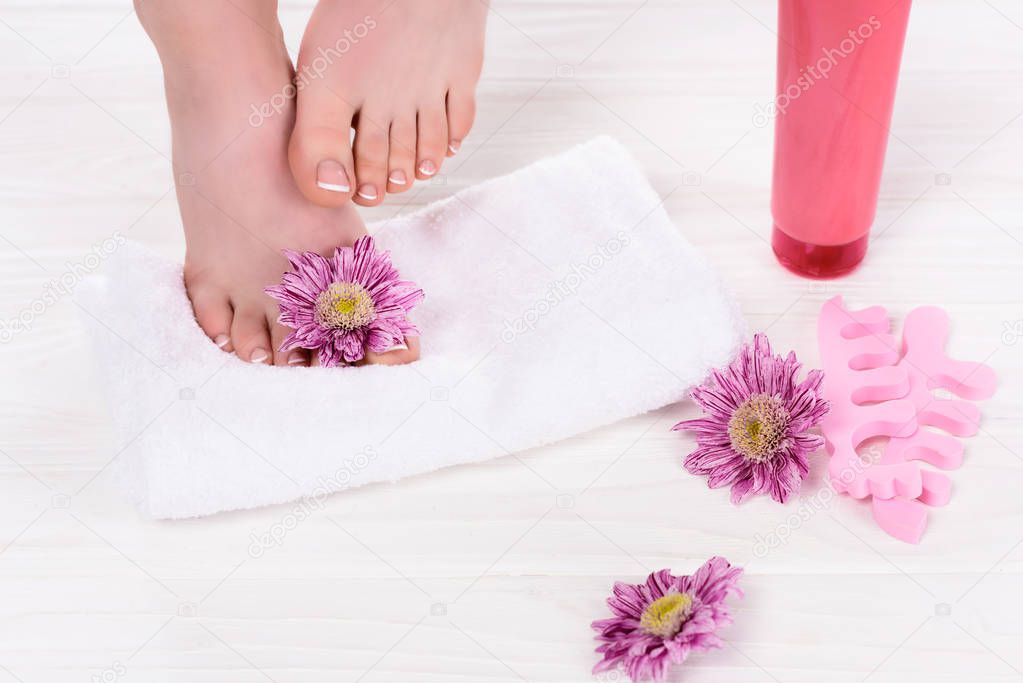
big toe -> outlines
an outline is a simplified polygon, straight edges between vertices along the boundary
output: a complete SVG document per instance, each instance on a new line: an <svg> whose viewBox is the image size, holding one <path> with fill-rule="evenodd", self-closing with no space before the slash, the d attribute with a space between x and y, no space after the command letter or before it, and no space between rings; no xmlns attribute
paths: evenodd
<svg viewBox="0 0 1023 683"><path fill-rule="evenodd" d="M298 101L295 127L292 133L289 146L289 163L298 188L307 199L320 206L335 207L342 205L352 197L355 177L350 137L353 112L347 103L303 92Z"/></svg>

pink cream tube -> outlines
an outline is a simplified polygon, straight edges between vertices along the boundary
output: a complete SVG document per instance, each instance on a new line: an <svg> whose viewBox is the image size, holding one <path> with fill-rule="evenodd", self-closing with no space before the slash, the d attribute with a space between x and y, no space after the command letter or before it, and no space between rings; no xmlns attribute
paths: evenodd
<svg viewBox="0 0 1023 683"><path fill-rule="evenodd" d="M852 271L863 259L875 213L911 0L779 0L777 75L777 96L768 113L775 117L775 144L772 193L773 232L771 245L780 263L804 276L825 278L836 277Z"/></svg>

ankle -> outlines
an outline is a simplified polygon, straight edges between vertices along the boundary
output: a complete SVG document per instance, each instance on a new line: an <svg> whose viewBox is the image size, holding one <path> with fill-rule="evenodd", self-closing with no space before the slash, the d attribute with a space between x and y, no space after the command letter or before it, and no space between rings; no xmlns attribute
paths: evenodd
<svg viewBox="0 0 1023 683"><path fill-rule="evenodd" d="M245 3L244 8L232 2L212 2L208 0L171 1L167 0L134 0L136 12L141 24L153 42L166 68L169 63L190 63L198 65L209 59L219 58L225 47L234 50L239 42L257 48L268 43L283 46L283 33L277 19L277 0L260 0Z"/></svg>

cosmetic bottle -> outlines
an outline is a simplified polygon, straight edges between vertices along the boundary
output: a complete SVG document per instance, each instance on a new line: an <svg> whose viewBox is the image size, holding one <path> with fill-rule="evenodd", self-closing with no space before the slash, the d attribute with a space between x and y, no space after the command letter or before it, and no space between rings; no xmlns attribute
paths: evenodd
<svg viewBox="0 0 1023 683"><path fill-rule="evenodd" d="M866 255L870 229L874 219L911 0L779 0L776 98L761 117L772 116L776 125L771 206L774 221L772 247L778 260L789 269L807 277L832 278L851 272Z"/></svg>

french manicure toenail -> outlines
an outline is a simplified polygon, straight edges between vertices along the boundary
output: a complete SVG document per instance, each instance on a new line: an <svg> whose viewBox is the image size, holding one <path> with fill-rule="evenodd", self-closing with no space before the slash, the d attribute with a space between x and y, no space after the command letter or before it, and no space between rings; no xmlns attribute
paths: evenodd
<svg viewBox="0 0 1023 683"><path fill-rule="evenodd" d="M266 361L269 357L267 351L261 348L257 348L251 353L250 358L250 362L255 363L262 363Z"/></svg>
<svg viewBox="0 0 1023 683"><path fill-rule="evenodd" d="M456 140L449 143L448 148L449 152L453 155L457 154L460 148L461 142Z"/></svg>
<svg viewBox="0 0 1023 683"><path fill-rule="evenodd" d="M295 354L290 357L288 361L288 365L294 365L303 364L306 360L302 354Z"/></svg>
<svg viewBox="0 0 1023 683"><path fill-rule="evenodd" d="M371 184L365 184L360 186L357 193L359 197L371 201L377 199L377 193L375 185Z"/></svg>
<svg viewBox="0 0 1023 683"><path fill-rule="evenodd" d="M350 187L347 174L344 168L339 162L332 160L326 160L320 162L317 168L317 187L328 191L345 193L350 191Z"/></svg>
<svg viewBox="0 0 1023 683"><path fill-rule="evenodd" d="M406 176L403 171L398 170L391 173L388 178L389 182L396 185L404 185L407 183Z"/></svg>
<svg viewBox="0 0 1023 683"><path fill-rule="evenodd" d="M437 170L436 165L430 160L424 160L419 166L419 170L422 174L427 176L431 176L435 174Z"/></svg>
<svg viewBox="0 0 1023 683"><path fill-rule="evenodd" d="M403 343L399 343L386 350L385 353L396 351L406 350L408 349L407 345Z"/></svg>
<svg viewBox="0 0 1023 683"><path fill-rule="evenodd" d="M214 341L218 348L222 349L230 343L230 339L228 335L224 334L220 334L215 337Z"/></svg>

